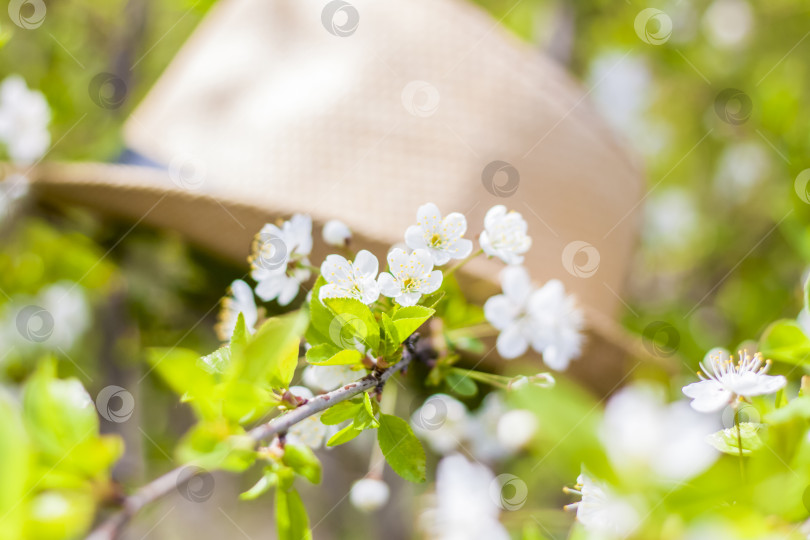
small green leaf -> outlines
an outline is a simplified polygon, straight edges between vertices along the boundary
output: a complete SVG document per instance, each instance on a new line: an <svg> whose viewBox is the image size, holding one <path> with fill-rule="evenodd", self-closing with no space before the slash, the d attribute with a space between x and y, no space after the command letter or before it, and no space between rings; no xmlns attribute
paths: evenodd
<svg viewBox="0 0 810 540"><path fill-rule="evenodd" d="M240 494L239 497L242 500L254 500L268 491L272 487L276 485L278 481L278 477L276 473L269 468L268 467L258 481L248 490Z"/></svg>
<svg viewBox="0 0 810 540"><path fill-rule="evenodd" d="M774 410L765 415L765 421L769 424L777 425L787 423L797 419L805 420L810 418L810 396L802 396L792 400L782 407Z"/></svg>
<svg viewBox="0 0 810 540"><path fill-rule="evenodd" d="M330 447L340 445L350 441L357 437L362 431L355 428L353 423L348 425L333 435L327 442L327 446Z"/></svg>
<svg viewBox="0 0 810 540"><path fill-rule="evenodd" d="M378 440L380 448L388 463L395 472L408 481L420 483L425 481L426 473L425 452L406 421L396 416L381 414L379 419Z"/></svg>
<svg viewBox="0 0 810 540"><path fill-rule="evenodd" d="M23 538L22 529L25 512L25 504L19 504L25 500L27 482L32 462L28 438L21 419L21 414L13 400L0 390L0 476L2 483L0 490L0 516L5 516L0 521L0 538Z"/></svg>
<svg viewBox="0 0 810 540"><path fill-rule="evenodd" d="M277 535L279 540L311 540L312 537L305 508L298 493L293 489L287 491L279 485L276 489L276 498L275 502L276 508Z"/></svg>
<svg viewBox="0 0 810 540"><path fill-rule="evenodd" d="M309 305L309 312L310 324L307 330L306 335L307 342L313 345L325 343L332 343L329 337L329 328L333 318L333 314L319 299L319 290L327 281L320 275L314 284Z"/></svg>
<svg viewBox="0 0 810 540"><path fill-rule="evenodd" d="M393 315L392 319L397 329L399 339L401 343L410 336L435 313L435 310L427 307L417 305L407 307L400 309Z"/></svg>
<svg viewBox="0 0 810 540"><path fill-rule="evenodd" d="M706 437L707 442L713 446L718 450L724 453L736 456L740 455L737 426L722 430L710 435ZM741 435L742 445L742 454L746 456L759 449L763 446L763 441L758 437L759 424L747 422L741 422L739 431Z"/></svg>
<svg viewBox="0 0 810 540"><path fill-rule="evenodd" d="M399 338L399 334L395 325L391 318L386 313L382 313L381 320L384 333L385 350L382 352L386 356L391 355L399 346L403 340Z"/></svg>
<svg viewBox="0 0 810 540"><path fill-rule="evenodd" d="M318 484L321 480L321 463L311 449L307 446L291 444L285 444L285 452L282 460L284 464L288 466L297 474L305 478L313 484Z"/></svg>
<svg viewBox="0 0 810 540"><path fill-rule="evenodd" d="M234 358L234 363L239 364L229 371L238 379L262 382L266 381L274 388L288 388L297 365L300 340L306 328L307 323L306 314L300 310L289 314L269 319L260 327L248 343L241 358Z"/></svg>
<svg viewBox="0 0 810 540"><path fill-rule="evenodd" d="M810 362L810 340L795 320L784 319L772 323L764 332L759 345L760 352L767 358L791 364L804 365Z"/></svg>
<svg viewBox="0 0 810 540"><path fill-rule="evenodd" d="M241 427L229 425L223 419L213 422L198 423L189 432L185 434L177 448L178 461L182 463L192 463L197 466L211 470L220 468L234 472L240 472L248 468L255 462L256 456L253 440L248 436Z"/></svg>
<svg viewBox="0 0 810 540"><path fill-rule="evenodd" d="M352 298L326 298L323 303L332 311L333 315L326 333L333 343L342 349L355 349L357 342L362 342L369 351L376 351L379 345L380 331L379 326L370 309L364 303Z"/></svg>
<svg viewBox="0 0 810 540"><path fill-rule="evenodd" d="M447 373L445 381L452 392L464 397L470 397L476 395L478 390L475 382L469 377L453 368L452 370Z"/></svg>
<svg viewBox="0 0 810 540"><path fill-rule="evenodd" d="M357 412L353 420L353 424L354 428L361 431L367 429L379 427L379 422L376 418L376 408L370 399L368 393L364 393L363 401L363 405Z"/></svg>
<svg viewBox="0 0 810 540"><path fill-rule="evenodd" d="M183 396L183 400L189 402L199 418L212 419L216 414L216 408L212 401L216 376L212 374L219 368L215 365L220 361L213 358L223 349L202 358L192 350L176 347L171 349L165 348L153 348L148 350L147 358L153 369L172 390L179 395Z"/></svg>
<svg viewBox="0 0 810 540"><path fill-rule="evenodd" d="M363 356L357 349L342 350L331 344L324 343L312 347L307 351L306 356L307 362L314 365L320 365L324 366L331 365L351 365L359 363Z"/></svg>
<svg viewBox="0 0 810 540"><path fill-rule="evenodd" d="M438 304L444 297L446 293L442 290L439 290L432 293L424 295L420 298L419 305L428 308L435 309Z"/></svg>
<svg viewBox="0 0 810 540"><path fill-rule="evenodd" d="M326 425L336 425L353 418L362 406L362 404L360 403L349 401L344 401L331 407L322 414L320 418L322 423Z"/></svg>

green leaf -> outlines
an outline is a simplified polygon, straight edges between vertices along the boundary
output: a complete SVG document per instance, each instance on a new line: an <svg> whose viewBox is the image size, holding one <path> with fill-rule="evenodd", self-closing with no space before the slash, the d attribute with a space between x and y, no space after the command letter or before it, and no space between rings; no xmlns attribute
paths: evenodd
<svg viewBox="0 0 810 540"><path fill-rule="evenodd" d="M420 443L405 420L393 415L381 414L379 419L378 440L380 448L388 463L395 472L408 481L420 483L426 480L426 472L425 453Z"/></svg>
<svg viewBox="0 0 810 540"><path fill-rule="evenodd" d="M368 393L363 393L363 405L357 412L353 420L353 427L357 430L363 431L362 430L379 427L379 422L376 418L377 408L376 403L372 403Z"/></svg>
<svg viewBox="0 0 810 540"><path fill-rule="evenodd" d="M356 429L353 423L348 425L333 435L327 442L327 446L330 447L340 445L350 441L357 437L363 430Z"/></svg>
<svg viewBox="0 0 810 540"><path fill-rule="evenodd" d="M358 341L363 343L368 350L376 351L379 345L380 333L379 326L370 309L364 303L352 298L326 298L323 303L334 313L327 330L327 334L333 343L342 349L355 349Z"/></svg>
<svg viewBox="0 0 810 540"><path fill-rule="evenodd" d="M774 410L765 415L765 420L768 424L777 425L787 423L799 419L810 419L810 396L802 396L792 400L782 407Z"/></svg>
<svg viewBox="0 0 810 540"><path fill-rule="evenodd" d="M332 343L329 337L329 327L334 317L332 313L319 299L319 290L326 282L322 276L319 276L314 285L309 304L309 310L310 324L306 334L307 342L313 345L325 343Z"/></svg>
<svg viewBox="0 0 810 540"><path fill-rule="evenodd" d="M799 365L806 365L810 360L810 340L795 320L782 319L773 323L765 330L760 341L759 349L763 356L782 362Z"/></svg>
<svg viewBox="0 0 810 540"><path fill-rule="evenodd" d="M27 484L32 463L28 438L23 425L19 409L9 396L0 391L0 478L3 482L0 486L0 517L0 538L23 538L22 529L24 516L25 504L20 504L25 500Z"/></svg>
<svg viewBox="0 0 810 540"><path fill-rule="evenodd" d="M202 468L211 470L220 468L234 472L240 472L245 470L255 462L256 454L254 447L254 441L247 435L241 427L229 425L223 419L214 422L200 423L194 426L182 439L177 449L178 460L183 463L191 463Z"/></svg>
<svg viewBox="0 0 810 540"><path fill-rule="evenodd" d="M710 435L706 437L707 442L723 453L739 456L739 443L737 426L722 430ZM759 424L747 422L743 422L739 425L742 443L742 454L746 456L759 449L763 446L763 442L758 435Z"/></svg>
<svg viewBox="0 0 810 540"><path fill-rule="evenodd" d="M274 388L288 388L297 365L300 340L306 328L307 321L306 314L301 310L289 314L269 319L260 327L245 347L244 354L234 358L229 374L241 380L267 382Z"/></svg>
<svg viewBox="0 0 810 540"><path fill-rule="evenodd" d="M401 343L410 336L425 322L435 313L435 310L427 307L417 305L400 309L393 315L392 319L394 324L397 329L398 337Z"/></svg>
<svg viewBox="0 0 810 540"><path fill-rule="evenodd" d="M189 402L199 417L205 419L215 418L217 409L212 401L214 393L215 377L209 370L215 361L211 358L221 351L202 358L194 351L187 349L176 347L171 349L163 348L153 348L148 350L147 359L153 369L172 390L183 397L183 401Z"/></svg>
<svg viewBox="0 0 810 540"><path fill-rule="evenodd" d="M363 405L360 403L349 401L343 401L331 407L322 414L320 418L321 422L326 425L336 425L353 418Z"/></svg>
<svg viewBox="0 0 810 540"><path fill-rule="evenodd" d="M92 495L85 490L54 490L41 492L33 497L28 504L28 517L25 527L25 534L17 538L48 539L66 539L83 537L92 524L95 511L95 502Z"/></svg>
<svg viewBox="0 0 810 540"><path fill-rule="evenodd" d="M307 446L291 444L285 444L285 452L282 460L284 464L288 466L297 474L305 478L313 484L318 484L321 480L321 463L311 449Z"/></svg>
<svg viewBox="0 0 810 540"><path fill-rule="evenodd" d="M271 468L267 468L258 481L248 490L240 494L239 497L242 500L254 500L264 494L272 487L276 486L278 482L278 475Z"/></svg>
<svg viewBox="0 0 810 540"><path fill-rule="evenodd" d="M197 363L200 368L212 375L222 375L226 372L231 361L231 346L227 345L216 350L213 353L200 357Z"/></svg>
<svg viewBox="0 0 810 540"><path fill-rule="evenodd" d="M79 444L98 435L99 423L94 403L89 395L77 379L58 380L55 375L55 365L51 362L44 362L25 385L23 399L23 417L28 432L39 451L47 458L55 463L62 461L66 456L74 451Z"/></svg>
<svg viewBox="0 0 810 540"><path fill-rule="evenodd" d="M309 364L326 366L329 365L351 365L360 362L363 356L357 349L342 350L332 344L324 343L310 348L306 354L306 358Z"/></svg>
<svg viewBox="0 0 810 540"><path fill-rule="evenodd" d="M439 290L432 293L422 296L418 304L427 308L435 309L439 302L444 298L446 293L442 290Z"/></svg>
<svg viewBox="0 0 810 540"><path fill-rule="evenodd" d="M476 395L478 390L475 381L463 373L453 369L447 373L445 381L451 391L461 396L468 397Z"/></svg>
<svg viewBox="0 0 810 540"><path fill-rule="evenodd" d="M311 540L312 537L305 508L298 493L293 489L287 491L279 485L276 489L276 498L275 502L276 508L277 535L279 540Z"/></svg>
<svg viewBox="0 0 810 540"><path fill-rule="evenodd" d="M386 313L382 313L381 316L382 327L384 332L384 341L385 347L382 352L384 356L388 356L395 352L404 339L399 339L399 334L393 321Z"/></svg>

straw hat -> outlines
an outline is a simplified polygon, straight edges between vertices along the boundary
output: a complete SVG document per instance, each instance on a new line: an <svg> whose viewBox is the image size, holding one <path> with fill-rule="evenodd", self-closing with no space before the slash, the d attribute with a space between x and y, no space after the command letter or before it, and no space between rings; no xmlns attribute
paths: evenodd
<svg viewBox="0 0 810 540"><path fill-rule="evenodd" d="M431 200L444 212L459 211L467 215L471 237L481 231L485 211L499 203L524 214L534 243L525 263L536 282L559 277L585 307L598 363L589 362L590 377L607 385L603 371L617 372L602 338L610 332L636 237L642 181L637 167L587 101L587 94L554 62L508 34L486 14L465 0L271 0L220 0L125 124L125 140L131 151L166 168L108 164L62 163L41 165L32 173L35 192L45 199L86 205L143 223L179 230L198 245L244 264L252 238L264 223L297 212L309 213L318 227L331 218L343 219L357 235L355 247L371 248L381 258L389 246L401 240L419 205ZM463 267L470 291L480 299L493 292L501 261L480 259ZM313 262L326 254L315 250Z"/></svg>

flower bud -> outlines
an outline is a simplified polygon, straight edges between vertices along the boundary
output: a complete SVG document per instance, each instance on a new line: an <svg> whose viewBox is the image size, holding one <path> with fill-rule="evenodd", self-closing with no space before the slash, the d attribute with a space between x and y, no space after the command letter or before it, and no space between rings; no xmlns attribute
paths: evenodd
<svg viewBox="0 0 810 540"><path fill-rule="evenodd" d="M351 231L346 224L339 220L330 220L323 226L322 235L323 239L327 244L338 247L343 247L349 244L352 235Z"/></svg>
<svg viewBox="0 0 810 540"><path fill-rule="evenodd" d="M364 512L371 512L376 510L386 504L389 498L389 488L386 483L381 480L370 478L364 478L355 482L352 487L350 493L350 500L353 506Z"/></svg>

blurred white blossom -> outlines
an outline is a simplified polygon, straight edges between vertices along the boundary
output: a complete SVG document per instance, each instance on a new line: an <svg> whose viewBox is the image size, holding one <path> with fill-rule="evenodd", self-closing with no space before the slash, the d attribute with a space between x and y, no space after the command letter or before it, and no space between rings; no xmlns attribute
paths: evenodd
<svg viewBox="0 0 810 540"><path fill-rule="evenodd" d="M331 391L339 387L353 382L362 376L361 372L352 370L349 366L345 365L324 366L310 365L304 369L302 376L303 383L310 388L316 391L323 392Z"/></svg>
<svg viewBox="0 0 810 540"><path fill-rule="evenodd" d="M642 522L642 515L636 505L628 499L618 496L607 486L593 480L587 475L583 473L578 477L575 489L570 491L581 495L581 501L567 506L567 508L576 510L577 519L589 533L588 538L594 540L616 540L625 538L636 530Z"/></svg>
<svg viewBox="0 0 810 540"><path fill-rule="evenodd" d="M481 247L487 255L497 257L507 264L511 265L522 264L525 254L531 246L531 239L527 234L527 224L520 213L513 211L508 211L504 205L495 205L487 213L484 220L485 229L481 234L479 240Z"/></svg>
<svg viewBox="0 0 810 540"><path fill-rule="evenodd" d="M635 473L640 477L647 477L651 474L660 479L675 482L687 480L701 473L713 464L719 455L717 451L705 442L705 437L717 430L717 422L712 418L693 411L686 402L666 403L663 388L654 386L650 383L625 387L609 399L600 429L600 437L614 468L625 474Z"/></svg>
<svg viewBox="0 0 810 540"><path fill-rule="evenodd" d="M272 224L265 224L254 242L253 252L250 258L252 270L250 275L257 283L255 294L265 301L276 299L280 305L287 306L297 295L301 284L310 278L309 261L307 257L312 250L312 221L308 215L295 214L279 228Z"/></svg>
<svg viewBox="0 0 810 540"><path fill-rule="evenodd" d="M449 214L443 218L437 206L431 202L419 207L417 214L417 225L411 226L406 230L405 237L406 244L412 249L426 249L430 254L436 266L444 265L452 259L463 259L470 255L473 245L471 240L463 238L467 228L466 218L463 214L455 212Z"/></svg>
<svg viewBox="0 0 810 540"><path fill-rule="evenodd" d="M715 0L703 14L703 26L710 42L717 47L730 48L738 46L744 43L751 32L754 22L754 18L750 4L745 0Z"/></svg>
<svg viewBox="0 0 810 540"><path fill-rule="evenodd" d="M321 274L327 283L319 289L319 299L332 298L353 298L368 305L376 301L380 293L380 287L377 281L379 264L377 258L367 250L362 250L356 254L355 261L349 261L345 258L337 254L328 255L321 266Z"/></svg>
<svg viewBox="0 0 810 540"><path fill-rule="evenodd" d="M13 212L16 203L27 196L30 190L29 181L24 175L18 174L12 174L0 181L0 224Z"/></svg>
<svg viewBox="0 0 810 540"><path fill-rule="evenodd" d="M430 538L445 540L466 540L478 538L492 540L508 540L509 536L506 530L498 520L501 508L491 498L489 494L490 487L495 479L494 474L483 465L471 462L461 455L455 454L441 460L437 468L435 503L420 516L420 526Z"/></svg>
<svg viewBox="0 0 810 540"><path fill-rule="evenodd" d="M501 271L501 283L504 294L494 296L488 299L484 306L485 317L500 333L496 342L497 351L505 359L517 358L525 353L530 346L536 351L543 354L544 363L557 371L566 369L571 360L580 355L583 339L581 332L584 323L582 313L576 306L572 297L566 295L562 283L552 279L539 289L534 288L525 269L519 266L510 266Z"/></svg>
<svg viewBox="0 0 810 540"><path fill-rule="evenodd" d="M47 101L40 91L29 90L23 78L17 75L11 75L4 79L0 86L0 140L6 147L8 155L12 161L25 164L34 162L45 154L50 144L50 135L48 129L51 114Z"/></svg>
<svg viewBox="0 0 810 540"><path fill-rule="evenodd" d="M422 295L434 292L442 285L442 272L438 270L433 270L433 260L429 252L423 249L418 249L409 254L400 249L392 249L387 256L390 272L381 273L379 277L380 290L383 295L393 298L399 305L404 307L416 305Z"/></svg>
<svg viewBox="0 0 810 540"><path fill-rule="evenodd" d="M517 452L526 446L532 439L538 428L538 422L536 417L531 411L520 409L507 411L498 421L497 426L497 439L502 446L511 452Z"/></svg>
<svg viewBox="0 0 810 540"><path fill-rule="evenodd" d="M328 244L337 247L345 247L350 242L352 235L351 231L347 225L341 221L336 219L326 221L322 230L322 236L324 241Z"/></svg>
<svg viewBox="0 0 810 540"><path fill-rule="evenodd" d="M223 299L218 321L215 330L219 339L225 341L230 339L235 329L239 313L243 314L246 330L251 334L255 332L255 328L258 318L258 310L252 289L247 283L242 280L235 280L230 287L230 294Z"/></svg>
<svg viewBox="0 0 810 540"><path fill-rule="evenodd" d="M320 421L320 413L308 417L292 426L287 432L286 439L289 443L305 445L315 449L321 448L329 432L328 427ZM298 386L293 386L289 388L290 393L299 398L308 400L314 397L313 393L306 387Z"/></svg>
<svg viewBox="0 0 810 540"><path fill-rule="evenodd" d="M350 493L350 500L353 506L364 512L371 512L380 508L386 504L389 498L390 492L388 485L384 481L374 478L364 478L357 481L352 485Z"/></svg>

